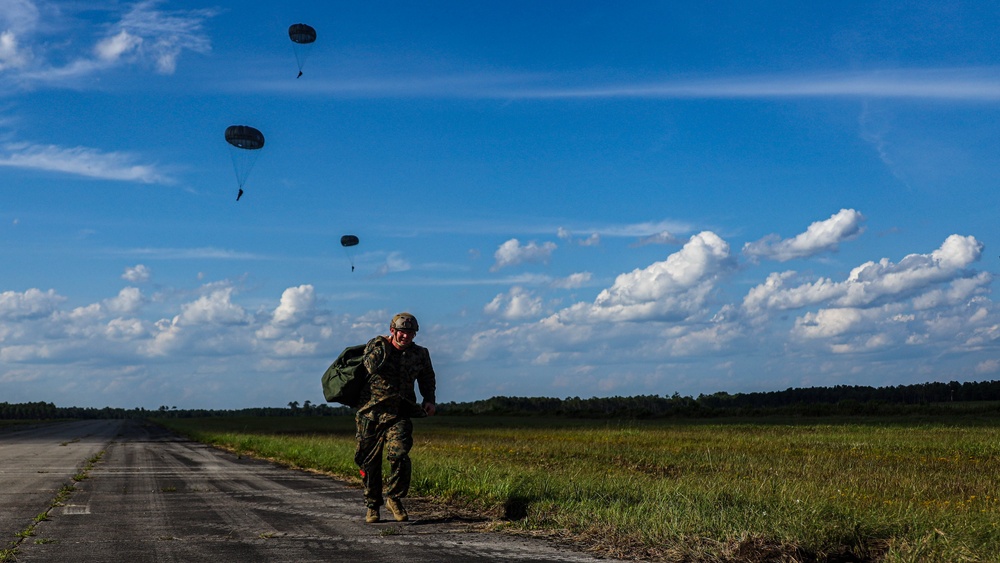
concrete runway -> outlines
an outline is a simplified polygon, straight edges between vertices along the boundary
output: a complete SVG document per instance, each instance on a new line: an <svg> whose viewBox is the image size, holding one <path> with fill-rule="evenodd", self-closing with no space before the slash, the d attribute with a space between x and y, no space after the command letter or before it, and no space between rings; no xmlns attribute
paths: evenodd
<svg viewBox="0 0 1000 563"><path fill-rule="evenodd" d="M356 561L399 563L487 561L506 562L585 562L608 561L542 541L473 531L466 520L446 517L423 518L411 507L410 522L396 523L383 507L383 523L366 525L360 491L325 477L231 454L181 438L146 422L98 420L52 424L0 432L0 550L16 545L15 561L130 563L171 561L184 562L309 562ZM52 503L67 484L76 487L62 503ZM74 483L73 475L81 475L90 461L86 478ZM34 525L33 535L23 534Z"/></svg>

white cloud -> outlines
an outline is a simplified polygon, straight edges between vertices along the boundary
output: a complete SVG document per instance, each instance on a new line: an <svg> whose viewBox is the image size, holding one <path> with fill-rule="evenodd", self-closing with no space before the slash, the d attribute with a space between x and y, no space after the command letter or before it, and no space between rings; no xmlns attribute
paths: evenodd
<svg viewBox="0 0 1000 563"><path fill-rule="evenodd" d="M95 50L96 55L102 60L110 62L114 62L121 58L124 54L137 50L143 42L142 38L130 34L125 30L121 30L118 34L104 39L97 43Z"/></svg>
<svg viewBox="0 0 1000 563"><path fill-rule="evenodd" d="M461 98L495 98L509 100L596 99L810 99L828 98L960 100L965 101L995 101L1000 99L1000 81L993 67L959 68L933 69L893 69L819 73L793 73L762 75L709 75L687 79L651 81L643 83L623 81L576 85L565 82L557 85L552 74L473 73L441 75L395 73L391 76L355 76L318 85L315 92L333 96L366 97L430 96ZM291 90L295 85L271 81L234 84L240 88L251 87L266 90Z"/></svg>
<svg viewBox="0 0 1000 563"><path fill-rule="evenodd" d="M734 266L729 250L729 245L714 233L706 231L693 236L678 252L671 255L665 260L617 277L613 285L599 294L593 304L578 304L557 314L559 318L592 321L632 321L662 319L682 319L701 313L720 276L729 272Z"/></svg>
<svg viewBox="0 0 1000 563"><path fill-rule="evenodd" d="M641 84L611 84L603 86L528 88L504 94L511 97L518 96L524 99L539 98L629 98L652 99L700 99L709 98L732 99L815 98L834 97L899 98L957 100L1000 100L1000 83L993 68L946 68L942 69L913 69L858 71L829 73L712 77L701 79L666 81Z"/></svg>
<svg viewBox="0 0 1000 563"><path fill-rule="evenodd" d="M19 34L31 33L36 27L40 17L37 7L29 0L5 0L0 6L0 74L6 70L26 68L30 62L31 56L29 51L22 47L19 38Z"/></svg>
<svg viewBox="0 0 1000 563"><path fill-rule="evenodd" d="M553 280L550 285L555 288L572 289L582 287L591 281L593 275L589 272L580 272L578 273L574 273L564 278Z"/></svg>
<svg viewBox="0 0 1000 563"><path fill-rule="evenodd" d="M134 5L129 13L124 16L120 23L121 32L135 37L140 45L138 50L153 60L158 71L168 75L175 71L177 60L181 53L186 50L201 53L209 52L211 48L209 38L203 27L204 20L215 15L216 11L209 9L180 11L169 11L156 10L155 6L161 2L157 0L148 0Z"/></svg>
<svg viewBox="0 0 1000 563"><path fill-rule="evenodd" d="M600 234L596 232L593 232L585 238L581 239L576 239L570 231L560 226L557 230L557 237L568 242L576 244L580 246L596 246L600 244L601 238Z"/></svg>
<svg viewBox="0 0 1000 563"><path fill-rule="evenodd" d="M32 0L5 0L0 6L0 28L33 30L38 23L40 15L38 8Z"/></svg>
<svg viewBox="0 0 1000 563"><path fill-rule="evenodd" d="M499 294L488 304L484 308L484 312L509 320L522 320L527 318L536 317L542 312L543 308L541 298L519 286L514 286L506 293Z"/></svg>
<svg viewBox="0 0 1000 563"><path fill-rule="evenodd" d="M19 49L17 37L12 31L0 31L0 72L10 68L17 68L26 66L28 62L28 56Z"/></svg>
<svg viewBox="0 0 1000 563"><path fill-rule="evenodd" d="M139 264L133 267L127 267L121 277L125 280L134 283L139 283L148 282L151 278L152 272L146 265Z"/></svg>
<svg viewBox="0 0 1000 563"><path fill-rule="evenodd" d="M837 309L822 309L815 313L809 313L797 320L795 332L806 338L827 338L840 335L849 332L864 321L864 313L861 309L845 308Z"/></svg>
<svg viewBox="0 0 1000 563"><path fill-rule="evenodd" d="M407 259L399 252L392 252L387 255L384 263L377 268L375 274L379 276L383 276L391 273L407 271L411 269L411 265Z"/></svg>
<svg viewBox="0 0 1000 563"><path fill-rule="evenodd" d="M884 299L897 299L930 289L934 285L962 278L973 280L960 283L950 291L968 294L977 287L990 282L990 277L972 275L964 270L980 258L984 246L972 236L950 235L940 248L929 254L912 254L895 264L884 258L877 262L868 262L853 269L845 282L835 282L827 278L789 287L787 282L794 279L795 274L791 272L770 275L765 283L752 288L744 299L743 306L750 313L772 310L794 309L819 304L841 307L863 307L875 304ZM929 300L936 298L932 295L922 299Z"/></svg>
<svg viewBox="0 0 1000 563"><path fill-rule="evenodd" d="M109 340L121 342L126 341L132 341L145 336L149 333L140 319L130 318L116 318L107 323L104 334Z"/></svg>
<svg viewBox="0 0 1000 563"><path fill-rule="evenodd" d="M976 373L982 375L990 375L1000 373L1000 360L996 359L989 359L991 360L986 360L977 364L975 368Z"/></svg>
<svg viewBox="0 0 1000 563"><path fill-rule="evenodd" d="M45 292L35 288L31 288L21 293L10 291L0 292L0 319L20 319L44 317L49 316L57 310L59 304L67 299L59 295L52 289Z"/></svg>
<svg viewBox="0 0 1000 563"><path fill-rule="evenodd" d="M822 252L835 251L841 242L854 239L863 232L864 215L852 209L843 209L826 220L812 223L805 232L790 239L781 239L775 234L755 242L744 244L743 253L753 259L762 258L781 261L810 257Z"/></svg>
<svg viewBox="0 0 1000 563"><path fill-rule="evenodd" d="M140 256L162 260L256 260L264 258L264 256L246 252L209 247L202 247L198 248L136 248L119 251L124 255Z"/></svg>
<svg viewBox="0 0 1000 563"><path fill-rule="evenodd" d="M83 147L67 148L50 145L39 145L20 142L6 144L0 152L0 166L4 166L60 172L101 179L147 183L169 183L173 181L151 164L135 164L135 156L120 152L103 153L95 149Z"/></svg>
<svg viewBox="0 0 1000 563"><path fill-rule="evenodd" d="M161 0L148 0L130 4L119 20L108 26L91 25L92 29L103 30L103 34L92 38L92 46L81 46L79 41L62 39L55 40L49 35L66 26L66 18L87 18L79 11L92 9L65 4L48 6L45 16L46 26L38 25L42 18L37 5L27 0L5 0L0 6L0 72L7 72L7 84L27 86L38 83L63 84L73 80L78 85L87 83L80 79L127 64L150 66L160 74L172 74L184 52L206 53L211 50L210 36L204 28L205 21L218 13L217 9L169 10L158 9Z"/></svg>
<svg viewBox="0 0 1000 563"><path fill-rule="evenodd" d="M250 316L244 309L231 301L234 290L232 287L222 287L213 290L209 293L200 297L194 302L186 303L181 306L181 313L175 319L174 324L178 326L206 324L215 325L231 325L244 324L250 321Z"/></svg>
<svg viewBox="0 0 1000 563"><path fill-rule="evenodd" d="M651 237L670 236L669 233L684 232L691 232L694 228L689 224L673 220L664 220L656 222L644 222L619 225L607 226L591 229L590 231L596 232L604 236L615 237L636 237L641 239ZM677 243L682 242L678 239L673 239L673 243Z"/></svg>
<svg viewBox="0 0 1000 563"><path fill-rule="evenodd" d="M556 243L548 242L540 244L532 241L525 245L521 245L520 241L515 238L502 243L494 254L495 262L490 271L497 271L503 268L524 263L547 263L552 253L557 247Z"/></svg>
<svg viewBox="0 0 1000 563"><path fill-rule="evenodd" d="M631 246L639 247L649 245L678 244L682 241L668 231L664 230L654 234L642 237L635 243Z"/></svg>
<svg viewBox="0 0 1000 563"><path fill-rule="evenodd" d="M132 287L122 288L117 297L103 301L104 308L111 313L117 315L132 314L136 312L143 303L144 299L139 289Z"/></svg>
<svg viewBox="0 0 1000 563"><path fill-rule="evenodd" d="M299 285L301 286L287 288L282 294L279 306L274 310L272 322L277 325L289 325L300 321L306 316L314 312L316 300L314 287L311 285Z"/></svg>
<svg viewBox="0 0 1000 563"><path fill-rule="evenodd" d="M303 338L285 340L275 343L273 349L275 354L280 357L297 357L311 355L315 353L318 347L317 342L308 342Z"/></svg>

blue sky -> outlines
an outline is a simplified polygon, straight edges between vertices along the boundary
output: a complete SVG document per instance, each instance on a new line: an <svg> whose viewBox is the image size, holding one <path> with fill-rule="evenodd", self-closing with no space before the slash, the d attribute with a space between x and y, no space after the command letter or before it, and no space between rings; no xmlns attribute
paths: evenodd
<svg viewBox="0 0 1000 563"><path fill-rule="evenodd" d="M50 401L62 406L233 408L322 401L319 376L341 349L385 332L392 314L410 310L422 323L417 341L432 350L441 402L512 396L584 397L766 391L793 387L991 380L1000 377L1000 311L992 293L999 260L1000 52L995 48L1000 8L986 3L850 2L818 7L800 3L534 2L90 2L5 0L0 15L0 402ZM237 201L238 180L224 130L234 124L255 126L266 138ZM287 26L300 21L318 30L300 76ZM338 243L344 233L362 241L348 252Z"/></svg>

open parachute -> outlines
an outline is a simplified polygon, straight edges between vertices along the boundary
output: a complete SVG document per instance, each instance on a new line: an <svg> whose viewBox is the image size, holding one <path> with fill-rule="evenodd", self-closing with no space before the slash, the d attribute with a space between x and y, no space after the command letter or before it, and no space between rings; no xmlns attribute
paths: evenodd
<svg viewBox="0 0 1000 563"><path fill-rule="evenodd" d="M316 32L314 28L304 23L297 23L290 26L288 31L289 37L292 42L299 70L297 77L301 77L304 63L316 38Z"/></svg>
<svg viewBox="0 0 1000 563"><path fill-rule="evenodd" d="M343 235L341 238L341 244L344 248L347 255L351 264L351 271L353 272L355 268L353 260L353 253L349 248L359 244L359 238L354 235Z"/></svg>
<svg viewBox="0 0 1000 563"><path fill-rule="evenodd" d="M258 129L244 125L231 125L225 131L225 139L229 145L239 190L237 200L243 195L243 187L265 141L263 135Z"/></svg>

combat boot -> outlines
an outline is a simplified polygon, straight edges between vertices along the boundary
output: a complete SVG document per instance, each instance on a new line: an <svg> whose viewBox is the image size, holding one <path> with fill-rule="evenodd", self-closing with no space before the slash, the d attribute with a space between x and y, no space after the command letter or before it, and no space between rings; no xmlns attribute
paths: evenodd
<svg viewBox="0 0 1000 563"><path fill-rule="evenodd" d="M378 508L368 508L365 520L368 523L376 523L380 521L380 516Z"/></svg>
<svg viewBox="0 0 1000 563"><path fill-rule="evenodd" d="M396 521L402 522L408 520L408 515L403 505L399 499L395 498L390 498L386 500L386 505L392 512Z"/></svg>

